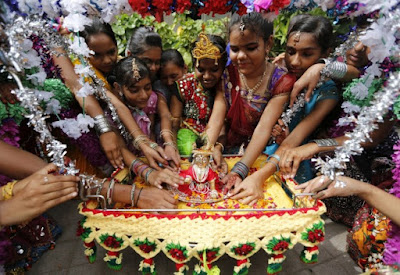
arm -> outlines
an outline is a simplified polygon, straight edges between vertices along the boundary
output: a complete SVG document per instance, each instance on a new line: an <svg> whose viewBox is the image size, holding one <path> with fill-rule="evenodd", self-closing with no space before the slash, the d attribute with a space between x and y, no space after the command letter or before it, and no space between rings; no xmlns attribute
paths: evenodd
<svg viewBox="0 0 400 275"><path fill-rule="evenodd" d="M107 91L107 95L110 99L112 103L115 107L122 122L134 140L137 137L145 135L138 125L136 121L133 117L131 112L127 106L116 96L112 92ZM160 152L150 147L146 142L142 142L139 146L141 150L148 160L150 164L150 166L156 169L161 169L156 162L163 163L163 165L168 165L164 158L162 156L165 152Z"/></svg>
<svg viewBox="0 0 400 275"><path fill-rule="evenodd" d="M371 206L376 208L389 218L400 227L400 213L398 210L400 207L400 199L370 184L359 181L348 177L338 176L337 179L345 183L344 188L336 188L335 185L336 181L329 183L329 180L325 176L321 176L295 187L297 189L304 189L304 192L319 192L313 197L322 199L335 196L344 196L357 195L366 201ZM320 191L326 184L330 184L326 189Z"/></svg>
<svg viewBox="0 0 400 275"><path fill-rule="evenodd" d="M49 164L30 176L17 182L12 190L12 197L8 200L4 201L2 196L0 199L0 225L8 225L17 224L32 219L52 207L73 198L77 196L77 182L79 182L79 177L74 176L54 175L50 174L57 170L55 164Z"/></svg>
<svg viewBox="0 0 400 275"><path fill-rule="evenodd" d="M47 164L41 159L33 154L23 150L10 145L0 140L0 173L8 176L15 179L21 179L26 177L43 168ZM23 165L20 163L23 162Z"/></svg>
<svg viewBox="0 0 400 275"><path fill-rule="evenodd" d="M338 146L342 146L347 139L348 141L348 137L344 136L339 137L333 139L339 144L336 146L323 146L319 147L315 142L311 142L287 151L286 152L285 156L281 158L280 166L282 167L286 166L286 169L292 171L290 173L294 175L296 173L301 161L312 158L316 154L329 151L333 151ZM378 125L379 128L373 131L370 135L372 141L368 141L361 144L362 147L367 148L371 148L375 147L385 139L392 128L395 124L397 120L391 120L390 118L386 118L384 122ZM292 160L292 162L285 162L288 160Z"/></svg>
<svg viewBox="0 0 400 275"><path fill-rule="evenodd" d="M157 109L160 117L161 123L161 129L162 137L164 141L165 149L165 159L172 160L176 167L179 167L180 159L179 153L177 149L176 144L174 140L174 135L172 131L171 114L168 107L166 100L162 97L158 97Z"/></svg>
<svg viewBox="0 0 400 275"><path fill-rule="evenodd" d="M307 70L296 82L293 87L290 97L290 107L292 107L297 97L303 89L306 89L306 94L305 98L308 103L312 93L320 79L322 69L327 65L323 64L315 64L308 68ZM359 77L360 71L356 68L350 65L347 65L347 71L345 75L342 79L336 79L342 82L348 82L355 78Z"/></svg>
<svg viewBox="0 0 400 275"><path fill-rule="evenodd" d="M178 99L176 95L172 95L171 98L171 104L170 104L172 120L172 130L176 138L176 136L178 131L180 127L180 122L182 117L183 109L183 103Z"/></svg>
<svg viewBox="0 0 400 275"><path fill-rule="evenodd" d="M288 101L288 95L281 95L273 98L269 101L254 132L250 142L241 160L242 163L248 167L250 167L261 153L265 147L271 135L272 129L275 124L282 113L284 104ZM241 180L235 172L231 172L221 180L222 182L227 183L225 190L229 190L235 184L235 188L232 194L237 194L241 190L245 190L232 198L237 199L249 196L252 194L256 194L257 200L261 194L258 189L256 193L252 186L246 183L246 185L240 184ZM232 180L233 176L237 178L236 180ZM247 188L253 189L251 191Z"/></svg>
<svg viewBox="0 0 400 275"><path fill-rule="evenodd" d="M75 96L76 100L79 102L80 106L84 107L86 112L93 118L99 115L105 115L100 105L94 96L90 95L84 98L78 97L77 94L81 87L81 85L78 80L78 76L75 74L74 67L70 60L67 56L59 56L53 55L54 63L61 68L61 75L66 85L71 91ZM103 149L111 163L115 168L119 167L123 168L123 163L120 146L119 148L118 144L119 144L117 135L112 131L101 134L99 138ZM63 49L59 48L55 51L62 53L66 53Z"/></svg>
<svg viewBox="0 0 400 275"><path fill-rule="evenodd" d="M218 138L220 134L222 128L224 124L224 121L227 110L227 106L225 101L224 92L222 91L217 91L214 101L213 109L205 130L208 140L211 145L214 145Z"/></svg>

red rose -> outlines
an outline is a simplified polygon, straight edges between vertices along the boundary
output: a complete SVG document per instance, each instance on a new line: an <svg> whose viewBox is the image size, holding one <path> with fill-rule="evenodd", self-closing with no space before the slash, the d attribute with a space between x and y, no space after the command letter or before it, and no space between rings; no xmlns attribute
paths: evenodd
<svg viewBox="0 0 400 275"><path fill-rule="evenodd" d="M206 256L208 262L209 262L215 259L216 257L217 252L215 251L207 251Z"/></svg>
<svg viewBox="0 0 400 275"><path fill-rule="evenodd" d="M107 247L114 248L118 248L122 245L112 236L108 236L106 240L105 239L104 243Z"/></svg>
<svg viewBox="0 0 400 275"><path fill-rule="evenodd" d="M371 231L372 229L373 231L374 225L372 224L368 224L367 226L367 230Z"/></svg>
<svg viewBox="0 0 400 275"><path fill-rule="evenodd" d="M143 252L148 253L154 250L154 245L141 244L140 246L139 244L139 247Z"/></svg>
<svg viewBox="0 0 400 275"><path fill-rule="evenodd" d="M312 242L316 242L316 241L320 242L324 240L324 234L321 229L317 229L313 231L310 230L308 233L308 241Z"/></svg>
<svg viewBox="0 0 400 275"><path fill-rule="evenodd" d="M275 245L272 250L275 251L283 251L287 249L289 245L288 242L284 241L281 241Z"/></svg>
<svg viewBox="0 0 400 275"><path fill-rule="evenodd" d="M371 234L369 237L371 241L375 241L375 236Z"/></svg>
<svg viewBox="0 0 400 275"><path fill-rule="evenodd" d="M174 248L169 251L172 257L180 261L182 261L186 259L186 258L182 250L176 249Z"/></svg>

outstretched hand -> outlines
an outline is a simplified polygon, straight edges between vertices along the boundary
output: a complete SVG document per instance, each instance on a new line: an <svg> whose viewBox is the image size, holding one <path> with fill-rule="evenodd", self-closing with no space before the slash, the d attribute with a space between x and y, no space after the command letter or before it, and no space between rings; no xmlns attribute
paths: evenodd
<svg viewBox="0 0 400 275"><path fill-rule="evenodd" d="M10 207L8 214L2 217L1 222L2 225L7 225L20 223L34 218L48 209L73 198L77 196L77 185L79 181L79 177L73 176L55 175L57 167L53 164L49 164L37 172L26 178L16 183L13 190L13 196L10 200L6 201L1 205L1 209Z"/></svg>

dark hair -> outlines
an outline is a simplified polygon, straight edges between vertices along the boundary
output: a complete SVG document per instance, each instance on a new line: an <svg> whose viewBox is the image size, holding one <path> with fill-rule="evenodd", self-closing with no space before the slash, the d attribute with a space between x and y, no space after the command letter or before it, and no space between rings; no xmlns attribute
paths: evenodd
<svg viewBox="0 0 400 275"><path fill-rule="evenodd" d="M320 45L323 52L326 52L331 46L333 34L333 28L331 23L326 17L320 16L316 16L308 14L301 14L293 17L290 21L287 36L288 39L292 32L304 32L312 34L315 38L318 44Z"/></svg>
<svg viewBox="0 0 400 275"><path fill-rule="evenodd" d="M263 37L264 42L267 42L269 38L273 33L273 23L268 21L267 19L263 18L261 14L257 12L253 12L240 16L237 14L233 15L230 21L229 28L229 35L232 31L234 26L239 25L243 22L245 29L249 30L257 35Z"/></svg>
<svg viewBox="0 0 400 275"><path fill-rule="evenodd" d="M107 35L117 46L117 42L115 36L110 24L102 22L99 18L94 18L92 24L90 25L86 25L84 30L78 34L84 38L86 43L88 43L89 38L93 35L99 34L103 34Z"/></svg>
<svg viewBox="0 0 400 275"><path fill-rule="evenodd" d="M223 38L219 36L210 34L207 34L207 36L212 44L216 46L219 50L222 55L221 56L220 60L221 60L224 68L227 62L228 56L226 49L226 44ZM193 64L197 63L196 62L196 60L194 57L193 59ZM194 48L195 44L198 40L197 38L197 41L194 43L192 48Z"/></svg>
<svg viewBox="0 0 400 275"><path fill-rule="evenodd" d="M169 62L171 62L177 66L183 69L185 67L185 63L183 58L181 54L178 50L174 49L169 49L162 52L161 61L161 66L163 66L167 64Z"/></svg>
<svg viewBox="0 0 400 275"><path fill-rule="evenodd" d="M153 29L149 27L143 26L134 30L134 31L129 41L127 49L131 52L132 55L140 55L150 47L158 47L162 49L162 40L159 34L153 31Z"/></svg>
<svg viewBox="0 0 400 275"><path fill-rule="evenodd" d="M138 67L140 76L140 80L146 77L150 77L150 72L148 68L144 62L142 60L135 56L130 56L122 59L117 63L113 71L112 76L108 78L111 82L117 82L119 85L124 86L129 86L137 82L134 78L133 75L132 64L132 60L135 59L135 62Z"/></svg>

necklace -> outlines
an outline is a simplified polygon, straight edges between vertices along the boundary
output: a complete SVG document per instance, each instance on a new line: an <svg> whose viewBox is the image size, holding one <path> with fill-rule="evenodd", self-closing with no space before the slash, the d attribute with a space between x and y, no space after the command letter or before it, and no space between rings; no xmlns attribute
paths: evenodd
<svg viewBox="0 0 400 275"><path fill-rule="evenodd" d="M240 77L243 82L248 93L246 97L248 102L249 102L253 99L253 95L260 87L263 82L264 79L266 75L267 71L268 64L266 64L263 74L260 79L253 88L249 88L245 77L242 73L238 73L240 74Z"/></svg>

